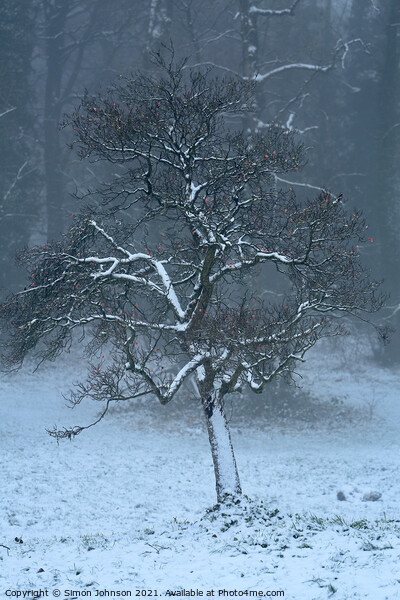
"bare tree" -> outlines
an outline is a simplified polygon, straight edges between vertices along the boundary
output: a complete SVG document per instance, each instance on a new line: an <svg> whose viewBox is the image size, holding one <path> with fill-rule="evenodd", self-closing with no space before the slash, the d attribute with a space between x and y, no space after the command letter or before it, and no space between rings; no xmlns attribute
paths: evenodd
<svg viewBox="0 0 400 600"><path fill-rule="evenodd" d="M39 360L52 359L69 346L75 329L84 331L93 360L87 382L79 384L69 397L73 406L88 398L105 403L98 422L112 403L154 394L164 406L180 393L185 382L194 377L207 425L215 471L217 498L242 493L224 407L225 398L245 386L259 394L273 378L290 374L320 337L344 334L341 315L359 316L379 309L382 303L376 282L371 281L359 262L358 245L365 240L365 224L358 210L347 215L341 198L325 193L301 205L292 190L269 193L275 174L297 169L302 163L303 148L295 143L291 133L271 126L265 134L251 137L226 131L224 117L247 107L251 87L242 81L212 79L208 72L189 71L157 56L164 76L156 78L138 74L111 88L106 95L85 96L77 111L69 118L81 156L87 160L112 162L122 168L116 181L98 191L101 209L87 208L59 243L22 252L19 259L30 271L30 286L9 298L1 307L0 315L10 329L5 359L8 366L16 366L34 349ZM243 276L257 268L275 268L286 282L287 292L280 303L264 304L243 287ZM57 439L74 436L93 424L49 432Z"/></svg>

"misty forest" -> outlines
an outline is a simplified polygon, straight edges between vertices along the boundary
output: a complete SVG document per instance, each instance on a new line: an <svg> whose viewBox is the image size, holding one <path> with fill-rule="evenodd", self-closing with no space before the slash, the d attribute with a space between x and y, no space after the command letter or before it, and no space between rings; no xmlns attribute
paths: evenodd
<svg viewBox="0 0 400 600"><path fill-rule="evenodd" d="M0 586L4 597L244 596L319 599L400 599L399 453L400 415L400 160L400 3L394 0L3 0L0 6L0 326L1 354L0 397L0 524Z"/></svg>

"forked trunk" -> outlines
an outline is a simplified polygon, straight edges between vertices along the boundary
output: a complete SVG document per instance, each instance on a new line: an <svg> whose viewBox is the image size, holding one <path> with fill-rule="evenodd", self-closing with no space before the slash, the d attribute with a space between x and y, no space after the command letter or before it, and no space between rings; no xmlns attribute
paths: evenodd
<svg viewBox="0 0 400 600"><path fill-rule="evenodd" d="M203 401L203 408L205 414L214 467L217 497L218 501L223 500L226 495L240 495L242 492L235 458L229 429L224 410L223 405L216 402L211 395L207 400Z"/></svg>

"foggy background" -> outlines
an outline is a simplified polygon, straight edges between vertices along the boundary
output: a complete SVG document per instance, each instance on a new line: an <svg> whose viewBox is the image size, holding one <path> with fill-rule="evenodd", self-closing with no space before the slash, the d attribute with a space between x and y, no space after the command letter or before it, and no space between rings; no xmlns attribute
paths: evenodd
<svg viewBox="0 0 400 600"><path fill-rule="evenodd" d="M13 257L19 248L56 239L69 226L71 214L79 211L80 206L73 196L99 184L94 166L80 160L68 147L69 133L59 127L64 115L76 107L85 88L94 92L132 71L152 72L151 52L172 41L177 58L188 57L188 65L214 66L213 75L243 77L255 81L254 110L236 127L261 131L272 121L293 130L309 150L306 168L277 183L292 186L300 197L313 197L321 187L346 197L349 210L356 206L362 209L369 223L370 241L362 252L375 277L385 279L384 288L391 294L381 318L398 330L400 323L400 252L399 219L400 166L397 153L400 133L399 97L400 9L399 0L169 0L1 0L0 13L0 295L24 285L25 274L15 267ZM386 364L400 361L399 334L394 332L390 346L381 355Z"/></svg>
<svg viewBox="0 0 400 600"><path fill-rule="evenodd" d="M203 410L191 385L162 409L157 398L118 403L106 418L74 440L58 444L44 430L94 423L98 402L83 402L74 413L61 398L78 379L85 380L87 359L82 357L84 345L77 341L70 356L32 373L34 364L0 377L0 590L82 590L67 596L95 594L95 588L158 590L185 588L241 590L286 589L285 597L359 599L399 598L400 364L400 212L399 115L400 0L0 0L0 298L27 285L25 272L16 268L13 257L20 248L53 241L69 228L83 204L74 198L98 187L101 178L115 175L116 165L81 161L69 147L72 131L59 125L78 104L85 89L96 93L130 72L155 73L150 54L173 43L177 60L187 57L188 66L213 67L212 76L248 78L255 86L253 110L233 123L239 130L262 131L272 122L292 130L308 150L306 167L277 179L277 186L292 187L300 199L314 198L323 187L346 198L348 210L361 208L368 223L367 241L359 253L390 296L384 309L374 318L395 328L390 345L379 345L358 319L350 337L321 340L296 378L300 390L277 377L262 396L238 394L225 404L246 499L245 513L222 512L219 521L210 508L215 501L214 475ZM252 295L284 291L267 266L251 277Z"/></svg>

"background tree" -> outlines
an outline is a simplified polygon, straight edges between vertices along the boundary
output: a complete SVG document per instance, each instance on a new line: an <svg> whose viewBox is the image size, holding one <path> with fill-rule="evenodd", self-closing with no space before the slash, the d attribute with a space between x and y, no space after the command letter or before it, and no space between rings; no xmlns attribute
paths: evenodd
<svg viewBox="0 0 400 600"><path fill-rule="evenodd" d="M245 110L252 89L241 81L212 79L207 72L190 71L185 79L184 64L167 63L159 56L160 79L138 74L96 96L87 95L67 123L72 126L81 158L121 165L118 178L97 192L97 208L88 207L60 242L21 252L20 259L30 274L30 287L10 297L2 306L0 314L10 331L6 363L13 367L35 348L40 361L53 358L70 345L75 328L90 336L88 346L93 358L87 383L80 383L70 398L74 406L87 397L106 404L97 422L105 415L111 403L154 394L163 405L170 402L188 379L195 378L208 429L216 480L217 498L242 493L224 408L225 398L245 385L257 394L274 378L291 374L306 352L322 337L346 333L339 321L342 314L363 317L365 312L379 310L383 300L359 261L359 245L365 238L365 224L358 210L346 215L342 200L327 193L301 204L291 190L269 193L275 175L300 168L304 151L282 127L271 127L265 134L251 137L227 131L225 124L226 116ZM281 303L264 304L243 287L243 275L261 268L280 272L286 291ZM76 435L89 426L51 431L57 439Z"/></svg>
<svg viewBox="0 0 400 600"><path fill-rule="evenodd" d="M384 277L386 289L390 291L391 297L386 314L387 321L399 332L399 309L400 294L398 273L399 269L400 237L398 232L399 212L398 192L399 186L399 166L397 161L399 108L399 37L400 7L398 3L385 0L376 2L358 3L353 1L346 25L351 36L362 36L368 43L369 52L353 54L348 59L348 86L352 93L341 109L342 124L337 120L336 129L340 138L348 141L343 143L343 159L347 164L347 168L339 169L332 183L340 183L345 189L352 190L357 203L362 203L367 219L375 223L375 240L380 274ZM384 354L385 364L397 363L400 355L400 337L397 332L393 337L393 341ZM342 172L347 171L352 178L342 178ZM340 132L343 125L347 131Z"/></svg>
<svg viewBox="0 0 400 600"><path fill-rule="evenodd" d="M56 239L65 229L65 222L68 211L68 194L67 183L69 176L65 148L65 144L60 144L59 125L63 112L70 107L75 87L92 62L91 53L99 51L99 42L109 51L102 53L102 76L105 76L112 54L112 45L105 43L103 28L107 19L114 23L109 12L104 16L108 3L103 0L92 2L72 0L38 0L38 36L41 43L40 49L46 64L43 88L43 150L45 193L45 207L47 226L47 239Z"/></svg>
<svg viewBox="0 0 400 600"><path fill-rule="evenodd" d="M399 32L400 22L400 4L394 0L383 3L382 18L384 22L383 50L378 73L378 93L374 134L374 169L376 176L373 182L373 192L377 218L378 234L381 247L381 272L390 287L395 306L392 316L392 323L399 332L400 326L400 283L399 279L400 263L400 236L399 231L400 211L398 195L399 184L398 157L400 119L399 102L400 84L399 86L400 50ZM398 335L395 342L395 347L390 350L398 361L400 354L400 336Z"/></svg>
<svg viewBox="0 0 400 600"><path fill-rule="evenodd" d="M33 137L32 121L33 117L33 91L30 83L34 20L35 15L29 2L23 0L17 5L9 0L4 0L0 6L0 44L2 57L0 71L0 288L9 287L18 279L20 283L22 279L13 265L13 257L16 251L25 244L30 234L29 224L39 211L31 199L31 195L37 192L36 159L32 157Z"/></svg>
<svg viewBox="0 0 400 600"><path fill-rule="evenodd" d="M162 44L168 43L171 37L171 25L173 18L173 12L174 4L173 0L151 0L148 7L148 21L147 25L146 38L143 48L143 70L151 69L151 53L155 51Z"/></svg>

